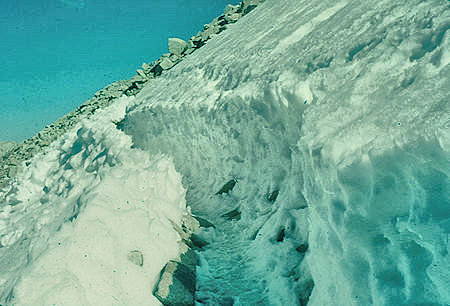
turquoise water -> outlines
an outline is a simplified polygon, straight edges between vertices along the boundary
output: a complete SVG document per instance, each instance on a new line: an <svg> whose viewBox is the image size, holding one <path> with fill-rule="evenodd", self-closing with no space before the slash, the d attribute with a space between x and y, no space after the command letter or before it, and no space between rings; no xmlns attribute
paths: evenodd
<svg viewBox="0 0 450 306"><path fill-rule="evenodd" d="M188 1L176 0L117 0L113 1L97 0L7 0L2 2L2 9L0 13L0 92L0 141L21 141L33 135L41 129L93 96L95 92L113 81L131 77L142 63L157 59L162 53L167 52L167 38L173 36L187 39L200 30L202 26L221 14L226 4L238 2L227 0L192 0Z"/></svg>

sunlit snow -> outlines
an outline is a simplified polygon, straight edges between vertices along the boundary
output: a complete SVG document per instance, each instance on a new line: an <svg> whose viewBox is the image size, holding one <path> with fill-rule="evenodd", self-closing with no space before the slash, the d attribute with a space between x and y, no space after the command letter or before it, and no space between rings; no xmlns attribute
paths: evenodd
<svg viewBox="0 0 450 306"><path fill-rule="evenodd" d="M90 121L85 121L55 143L46 155L37 156L6 193L0 216L1 298L28 304L72 303L77 304L121 304L138 305L158 303L150 294L163 264L178 255L177 237L168 220L179 222L188 207L217 226L201 230L199 235L211 243L200 252L196 297L198 305L423 305L450 305L450 224L449 45L450 9L447 1L267 1L161 77L152 81L136 98L125 98ZM127 252L137 249L144 254L144 266L139 267L127 261ZM236 177L238 184L229 194L216 194L224 183ZM240 219L228 220L222 215L236 209L241 212ZM280 191L275 201L268 200L273 191Z"/></svg>

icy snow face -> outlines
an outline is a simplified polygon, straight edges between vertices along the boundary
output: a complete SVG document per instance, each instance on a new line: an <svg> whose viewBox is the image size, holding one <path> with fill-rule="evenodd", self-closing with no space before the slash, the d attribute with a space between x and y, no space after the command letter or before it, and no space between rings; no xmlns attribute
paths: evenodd
<svg viewBox="0 0 450 306"><path fill-rule="evenodd" d="M199 269L198 299L208 304L219 303L293 305L362 305L449 304L450 273L449 130L449 35L450 6L446 1L379 1L371 3L356 1L320 1L268 1L143 91L130 108L121 126L137 147L152 153L162 152L171 155L187 189L187 200L195 212L206 216L218 224L217 230L206 229L203 235L213 243L202 252L202 265ZM223 184L236 176L239 182L230 195L214 196ZM242 212L241 220L227 221L219 216L236 208ZM278 198L273 204L267 201L267 194L280 189ZM309 246L305 256L295 249L306 242Z"/></svg>
<svg viewBox="0 0 450 306"><path fill-rule="evenodd" d="M184 185L188 206L217 225L198 234L211 243L200 253L202 265L198 268L197 301L204 304L269 305L450 305L450 289L449 116L449 2L440 1L338 1L283 1L267 1L141 92L136 99L125 100L80 125L57 142L47 154L36 157L8 192L3 193L0 214L0 301L14 301L20 304L72 303L83 304L141 304L157 302L149 293L164 263L178 254L177 237L169 222L178 222L184 211ZM215 195L224 183L236 177L238 183L229 194ZM143 253L143 267L127 259L134 250ZM221 216L231 211L240 212L240 219L230 220ZM117 129L112 121L122 120L119 126L127 135ZM277 199L269 199L278 190Z"/></svg>
<svg viewBox="0 0 450 306"><path fill-rule="evenodd" d="M114 122L121 120L125 113L125 106L133 99L123 98L115 104L97 114L93 120L83 122L53 145L48 154L36 156L7 193L0 207L1 303L20 305L101 305L117 303L131 305L160 305L159 301L151 293L160 271L167 261L178 257L180 238L173 228L171 222L178 224L185 209L185 191L181 184L181 177L175 170L171 160L162 156L151 156L137 149L130 149L131 139L116 129ZM137 264L129 259L130 251L142 254L142 263Z"/></svg>

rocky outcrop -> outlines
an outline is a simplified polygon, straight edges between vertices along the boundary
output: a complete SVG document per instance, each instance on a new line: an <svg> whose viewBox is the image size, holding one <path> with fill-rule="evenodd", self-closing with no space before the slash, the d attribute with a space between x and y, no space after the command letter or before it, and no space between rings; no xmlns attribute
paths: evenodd
<svg viewBox="0 0 450 306"><path fill-rule="evenodd" d="M175 261L169 261L162 270L157 284L153 293L156 298L164 305L168 305L172 306L179 305L195 305L195 271L194 271L182 263Z"/></svg>
<svg viewBox="0 0 450 306"><path fill-rule="evenodd" d="M16 146L17 146L17 144L13 142L0 142L0 157L1 157L5 154L6 154Z"/></svg>
<svg viewBox="0 0 450 306"><path fill-rule="evenodd" d="M184 40L177 38L169 38L168 42L168 46L169 52L177 56L181 56L183 52L187 49L187 44Z"/></svg>
<svg viewBox="0 0 450 306"><path fill-rule="evenodd" d="M209 24L205 24L202 31L191 37L187 42L179 38L169 38L168 45L169 54L164 54L157 60L150 63L145 63L142 65L142 69L137 69L139 74L148 78L153 78L161 75L163 71L171 69L185 57L204 45L212 38L228 28L232 24L238 21L242 17L252 11L256 6L265 0L245 0L237 5L227 5L222 15L212 20Z"/></svg>
<svg viewBox="0 0 450 306"><path fill-rule="evenodd" d="M196 266L199 264L198 256L192 248L194 243L190 238L194 236L193 232L197 230L200 226L197 220L190 215L187 215L183 218L181 227L174 223L172 225L179 235L181 239L180 244L180 256L175 260L170 260L161 271L159 278L153 290L153 295L164 305L174 306L177 305L195 305Z"/></svg>

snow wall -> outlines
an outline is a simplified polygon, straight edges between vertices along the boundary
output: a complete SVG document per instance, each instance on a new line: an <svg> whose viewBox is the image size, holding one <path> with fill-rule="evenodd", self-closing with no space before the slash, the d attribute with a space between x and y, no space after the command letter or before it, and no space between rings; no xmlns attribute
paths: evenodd
<svg viewBox="0 0 450 306"><path fill-rule="evenodd" d="M172 231L168 220L179 220L188 204L193 212L217 223L217 229L207 229L200 234L211 243L200 255L202 264L198 269L197 301L209 305L255 305L450 305L450 213L449 60L450 10L448 1L379 1L375 3L356 1L306 1L284 0L266 2L167 73L155 80L135 98L121 100L128 109L116 117L107 119L106 112L94 122L84 122L46 154L54 159L49 164L57 174L38 172L39 158L35 158L6 197L9 209L2 208L2 267L2 300L15 294L24 301L41 274L33 263L47 256L53 260L65 256L46 249L61 225L71 226L75 214L105 201L102 195L117 189L116 198L124 201L123 193L139 194L141 179L134 179L136 172L156 183L150 194L157 197L146 205L148 219L163 220L158 230ZM27 209L25 190L31 192L39 208L30 212L62 212L57 218L12 221L11 216L24 218L15 207ZM176 235L159 241L156 232L151 233L160 245L171 244L157 261L155 271L176 254ZM122 237L119 230L113 241L120 241L121 251L145 245L146 237L132 245L127 244L129 234ZM95 291L69 291L93 304L98 292L109 294L109 288ZM239 183L229 194L215 195L222 185L235 177ZM241 213L239 220L223 220L223 214L236 209ZM109 179L112 174L130 176L130 185ZM121 301L127 301L128 287L121 287ZM171 202L157 209L151 203L165 202L167 197ZM134 269L118 259L121 269ZM71 241L75 236L73 230L64 236ZM45 193L59 196L46 201ZM275 201L269 199L274 191L279 191ZM75 249L87 249L81 241ZM72 167L77 174L67 179ZM48 286L45 292L55 292L54 287ZM96 173L88 164L96 164ZM52 184L48 188L42 176Z"/></svg>
<svg viewBox="0 0 450 306"><path fill-rule="evenodd" d="M254 292L239 301L244 305L257 303L291 305L314 283L309 305L359 305L448 304L450 283L449 233L450 229L449 175L450 171L449 108L450 71L449 66L449 3L444 1L379 1L371 4L357 1L268 1L232 28L142 92L122 123L122 129L131 136L136 147L154 153L163 152L173 157L176 169L183 175L183 184L187 189L187 201L194 211L211 219L239 206L243 216L233 224L242 241L246 241L240 267L227 271L244 284L246 277L267 294L258 300ZM220 296L236 295L246 287L220 283L215 289L216 295L202 291L201 283L198 295L213 304L220 303ZM231 196L218 199L211 197L224 183L235 176L239 181ZM305 257L294 249L303 243L310 245ZM274 204L267 202L267 195L279 189L279 195Z"/></svg>

